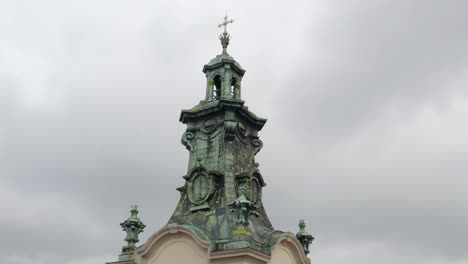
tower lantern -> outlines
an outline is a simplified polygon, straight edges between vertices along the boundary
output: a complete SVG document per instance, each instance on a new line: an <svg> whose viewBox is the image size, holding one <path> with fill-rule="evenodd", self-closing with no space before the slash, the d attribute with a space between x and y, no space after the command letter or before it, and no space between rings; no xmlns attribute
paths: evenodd
<svg viewBox="0 0 468 264"><path fill-rule="evenodd" d="M206 75L207 81L207 90L205 99L207 102L221 99L228 100L241 100L241 82L245 71L227 52L227 48L229 44L231 37L226 30L227 25L235 21L225 16L224 22L218 25L219 27L224 26L224 32L219 37L223 49L222 53L218 55L203 67L203 71Z"/></svg>

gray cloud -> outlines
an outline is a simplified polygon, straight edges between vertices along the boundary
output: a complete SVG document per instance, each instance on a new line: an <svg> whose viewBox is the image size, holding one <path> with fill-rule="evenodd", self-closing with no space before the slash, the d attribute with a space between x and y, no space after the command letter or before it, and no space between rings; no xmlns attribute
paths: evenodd
<svg viewBox="0 0 468 264"><path fill-rule="evenodd" d="M278 228L295 232L298 219L305 219L316 237L311 258L318 263L463 263L467 261L468 207L465 189L468 154L467 59L466 4L461 1L379 1L370 3L363 1L298 1L293 4L259 1L250 3L207 1L192 3L170 3L147 1L129 4L122 2L14 1L0 7L0 177L0 207L4 213L0 219L4 238L0 243L0 250L7 264L51 263L84 264L115 260L123 242L123 235L118 224L128 216L128 205L140 204L142 220L148 225L143 240L164 225L176 205L179 195L174 189L183 183L188 154L179 141L184 128L178 121L179 110L197 104L204 94L203 64L220 52L216 26L226 7L236 20L231 30L233 37L229 51L247 71L243 84L243 96L252 111L269 120L261 134L265 147L257 156L268 185L264 191L264 201L273 224Z"/></svg>
<svg viewBox="0 0 468 264"><path fill-rule="evenodd" d="M352 132L375 120L387 111L391 110L411 115L420 108L421 104L434 102L444 104L454 92L449 82L464 73L468 54L466 48L468 39L463 26L466 22L464 3L455 1L444 2L408 1L403 2L383 1L368 3L364 0L351 3L332 2L330 6L330 16L323 20L327 30L312 30L307 42L319 52L316 60L311 60L311 55L305 57L308 67L298 70L294 79L287 82L296 88L294 97L289 97L292 103L306 105L311 109L307 113L309 121L306 128L335 137ZM300 117L301 112L295 111L294 116Z"/></svg>

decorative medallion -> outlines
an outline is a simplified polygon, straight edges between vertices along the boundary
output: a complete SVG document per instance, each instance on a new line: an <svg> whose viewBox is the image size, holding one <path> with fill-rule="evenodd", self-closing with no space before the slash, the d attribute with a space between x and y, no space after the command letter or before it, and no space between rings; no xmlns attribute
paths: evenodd
<svg viewBox="0 0 468 264"><path fill-rule="evenodd" d="M252 140L252 145L256 148L255 152L255 156L263 147L263 142L257 137L253 139Z"/></svg>
<svg viewBox="0 0 468 264"><path fill-rule="evenodd" d="M204 173L198 173L193 175L193 177L189 183L189 197L192 203L196 204L200 204L204 202L205 199L208 195L209 190L208 181L207 175Z"/></svg>
<svg viewBox="0 0 468 264"><path fill-rule="evenodd" d="M212 174L208 173L203 167L195 167L192 171L188 177L186 177L187 183L187 194L189 199L191 203L195 205L196 207L191 208L192 211L209 208L208 203L207 205L208 200L212 198L215 193L216 189L216 182Z"/></svg>
<svg viewBox="0 0 468 264"><path fill-rule="evenodd" d="M228 120L227 119L224 123L224 136L227 141L230 142L234 141L236 133L237 122Z"/></svg>

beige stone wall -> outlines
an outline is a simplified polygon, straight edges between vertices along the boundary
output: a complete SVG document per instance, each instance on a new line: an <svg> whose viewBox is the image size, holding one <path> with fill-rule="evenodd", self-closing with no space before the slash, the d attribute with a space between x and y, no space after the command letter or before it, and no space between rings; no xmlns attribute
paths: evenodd
<svg viewBox="0 0 468 264"><path fill-rule="evenodd" d="M210 255L210 264L267 264L271 257L260 252L256 251L252 249L239 249L237 250L231 250L227 251L215 252Z"/></svg>
<svg viewBox="0 0 468 264"><path fill-rule="evenodd" d="M208 264L209 257L208 253L209 243L199 240L192 231L184 227L175 225L171 225L162 229L149 238L144 247L136 251L135 261L139 264L183 264L187 263L194 264Z"/></svg>
<svg viewBox="0 0 468 264"><path fill-rule="evenodd" d="M291 234L286 234L281 238L275 246L272 251L271 259L269 264L310 264L310 260L305 255L302 247L295 237Z"/></svg>
<svg viewBox="0 0 468 264"><path fill-rule="evenodd" d="M272 253L271 260L268 264L298 264L295 260L297 257L294 256L294 252L293 254L290 249L282 245L279 245L274 249Z"/></svg>
<svg viewBox="0 0 468 264"><path fill-rule="evenodd" d="M199 249L194 243L190 241L185 237L181 237L167 242L161 249L159 253L145 260L144 264L178 264L183 263L204 264L208 264L208 258L207 254Z"/></svg>
<svg viewBox="0 0 468 264"><path fill-rule="evenodd" d="M196 234L191 230L185 227L177 225L168 225L150 237L143 247L136 251L135 260L137 264L234 264L310 264L310 261L305 256L301 246L292 234L285 234L273 248L271 257L257 251L250 249L244 249L209 253L209 243L198 238Z"/></svg>

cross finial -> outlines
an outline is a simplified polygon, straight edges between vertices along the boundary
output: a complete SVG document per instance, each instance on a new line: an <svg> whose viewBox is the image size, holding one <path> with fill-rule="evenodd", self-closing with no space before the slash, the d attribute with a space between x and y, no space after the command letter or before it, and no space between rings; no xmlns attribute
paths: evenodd
<svg viewBox="0 0 468 264"><path fill-rule="evenodd" d="M224 18L224 21L218 25L219 29L220 27L224 27L224 31L225 33L227 29L227 25L234 22L234 19L228 18L227 13L226 11L226 14Z"/></svg>
<svg viewBox="0 0 468 264"><path fill-rule="evenodd" d="M220 38L223 49L223 53L227 53L226 49L229 44L230 36L227 32L227 25L234 22L234 20L230 18L228 18L227 14L227 10L224 19L224 21L217 26L220 27L224 27L224 32L219 36L219 40Z"/></svg>

